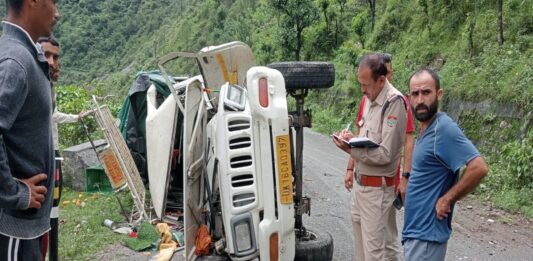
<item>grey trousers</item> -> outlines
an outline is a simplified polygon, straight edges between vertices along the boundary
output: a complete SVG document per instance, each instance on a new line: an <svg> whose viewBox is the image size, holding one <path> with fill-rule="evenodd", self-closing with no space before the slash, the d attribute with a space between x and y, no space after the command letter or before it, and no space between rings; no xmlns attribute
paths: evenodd
<svg viewBox="0 0 533 261"><path fill-rule="evenodd" d="M404 249L404 253L405 261L429 260L436 261L444 261L445 259L447 248L447 243L438 243L413 239L408 239L403 243Z"/></svg>

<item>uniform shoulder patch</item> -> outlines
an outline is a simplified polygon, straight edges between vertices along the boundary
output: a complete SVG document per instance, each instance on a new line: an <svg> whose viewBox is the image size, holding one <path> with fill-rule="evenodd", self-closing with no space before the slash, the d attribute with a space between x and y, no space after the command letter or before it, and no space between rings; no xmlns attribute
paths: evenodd
<svg viewBox="0 0 533 261"><path fill-rule="evenodd" d="M389 115L386 120L387 125L390 127L392 127L396 125L398 120L398 118L397 117L393 115Z"/></svg>

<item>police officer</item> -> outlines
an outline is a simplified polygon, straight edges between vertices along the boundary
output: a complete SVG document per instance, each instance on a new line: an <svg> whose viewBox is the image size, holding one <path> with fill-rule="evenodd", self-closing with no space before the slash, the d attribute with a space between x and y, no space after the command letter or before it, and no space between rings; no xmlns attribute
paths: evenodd
<svg viewBox="0 0 533 261"><path fill-rule="evenodd" d="M380 146L372 148L368 147L352 148L346 143L336 138L332 139L337 146L351 155L357 163L355 169L355 182L353 191L352 214L356 256L356 260L385 260L385 227L394 197L394 179L400 160L400 153L403 146L406 131L407 115L407 108L402 94L390 84L386 78L387 70L382 54L371 53L363 57L358 67L358 79L362 92L368 98L360 125L359 136L365 136ZM346 140L350 139L355 136L348 130L344 130L336 135Z"/></svg>

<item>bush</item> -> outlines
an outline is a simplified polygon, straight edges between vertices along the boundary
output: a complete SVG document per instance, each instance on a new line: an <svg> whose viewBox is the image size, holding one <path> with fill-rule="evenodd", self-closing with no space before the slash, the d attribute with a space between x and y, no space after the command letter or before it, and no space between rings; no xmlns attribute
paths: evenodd
<svg viewBox="0 0 533 261"><path fill-rule="evenodd" d="M503 178L504 184L510 188L520 189L525 188L533 189L533 131L531 129L525 139L514 141L503 146L501 162L503 165L506 172Z"/></svg>
<svg viewBox="0 0 533 261"><path fill-rule="evenodd" d="M533 198L533 188L522 188L520 189L507 189L497 192L493 198L495 203L497 207L516 213L520 213L524 214L527 218L533 218L533 204L530 199Z"/></svg>
<svg viewBox="0 0 533 261"><path fill-rule="evenodd" d="M91 93L82 88L71 85L69 86L54 86L56 95L57 105L58 111L71 114L77 114L82 111L91 109ZM59 144L61 149L89 141L88 140L85 131L81 123L73 123L69 124L59 124ZM90 132L95 132L97 125L93 117L88 117L82 119L87 126ZM91 137L95 139L99 136L92 134ZM96 95L97 91L94 92Z"/></svg>
<svg viewBox="0 0 533 261"><path fill-rule="evenodd" d="M514 212L519 212L530 218L533 218L533 203L530 198L533 198L533 130L530 130L526 139L514 141L502 146L502 150L496 162L491 165L491 169L489 174L481 186L482 191L492 197L497 207L505 209Z"/></svg>

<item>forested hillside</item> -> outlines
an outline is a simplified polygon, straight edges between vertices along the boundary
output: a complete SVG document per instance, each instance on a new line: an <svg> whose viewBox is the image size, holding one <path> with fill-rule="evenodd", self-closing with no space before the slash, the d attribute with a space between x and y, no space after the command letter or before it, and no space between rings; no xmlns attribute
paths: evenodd
<svg viewBox="0 0 533 261"><path fill-rule="evenodd" d="M354 86L355 67L358 56L367 51L386 51L394 54L395 76L394 83L401 89L406 90L405 81L412 69L428 65L440 70L447 90L460 95L464 100L480 100L488 98L502 102L512 102L522 107L531 102L533 70L528 60L532 57L533 5L529 0L503 0L503 42L498 44L498 0L421 0L411 1L389 0L217 0L200 1L188 0L119 0L109 1L87 0L61 0L59 4L61 20L55 31L63 49L61 83L85 86L91 80L108 82L109 78L125 75L127 79L138 70L155 68L153 61L168 52L180 50L196 51L207 45L213 45L235 40L243 41L251 46L260 64L284 60L322 60L335 62L338 71L337 84L333 93L346 93L350 98L359 91ZM126 86L108 86L115 90ZM5 1L0 3L5 10ZM343 99L346 94L335 98Z"/></svg>
<svg viewBox="0 0 533 261"><path fill-rule="evenodd" d="M533 4L531 0L255 0L115 0L111 1L91 0L60 0L61 20L55 32L62 46L62 85L74 85L123 98L136 71L155 69L154 60L171 51L196 51L205 46L240 40L251 46L259 64L291 60L317 60L334 62L336 69L336 85L331 89L312 92L307 102L314 113L314 128L326 132L340 128L353 118L360 91L356 81L357 59L367 51L385 51L393 54L394 75L393 84L403 91L407 90L406 80L414 69L427 65L438 70L441 76L446 99L442 106L444 110L453 111L467 134L481 149L491 164L491 175L482 187L503 206L528 212L533 216L530 199L533 194L533 135L531 130L533 103L533 45ZM180 73L188 74L191 69L181 64ZM503 194L515 197L508 203ZM461 106L471 109L463 111Z"/></svg>

